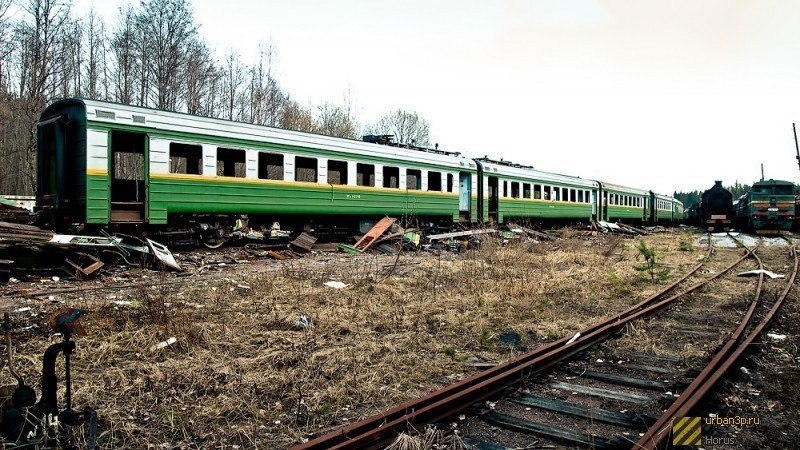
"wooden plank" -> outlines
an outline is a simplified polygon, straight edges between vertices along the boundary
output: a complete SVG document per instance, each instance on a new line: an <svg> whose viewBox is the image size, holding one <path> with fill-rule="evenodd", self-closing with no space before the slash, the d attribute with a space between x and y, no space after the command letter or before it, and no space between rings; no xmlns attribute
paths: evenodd
<svg viewBox="0 0 800 450"><path fill-rule="evenodd" d="M632 355L640 359L646 359L660 361L664 361L676 363L681 360L678 358L668 356L656 355L640 353L635 353Z"/></svg>
<svg viewBox="0 0 800 450"><path fill-rule="evenodd" d="M512 416L495 412L492 412L483 416L482 419L488 423L495 425L517 432L542 436L554 441L576 445L588 446L595 449L610 450L622 448L617 440L609 440L548 425L525 420Z"/></svg>
<svg viewBox="0 0 800 450"><path fill-rule="evenodd" d="M398 220L396 218L384 217L365 234L356 243L353 247L361 252L365 251Z"/></svg>
<svg viewBox="0 0 800 450"><path fill-rule="evenodd" d="M572 373L578 376L590 378L613 384L637 388L663 392L667 390L667 387L664 383L650 380L636 378L613 374L586 370L572 370Z"/></svg>
<svg viewBox="0 0 800 450"><path fill-rule="evenodd" d="M672 370L662 367L653 366L649 365L631 364L626 363L621 365L622 367L635 370L645 371L664 374L672 374L673 372Z"/></svg>
<svg viewBox="0 0 800 450"><path fill-rule="evenodd" d="M630 413L623 413L596 408L587 408L579 404L537 396L530 395L526 395L521 397L511 399L514 403L569 415L586 418L594 421L598 421L637 430L645 430L658 419L651 415L641 415Z"/></svg>
<svg viewBox="0 0 800 450"><path fill-rule="evenodd" d="M567 391L579 393L587 395L596 396L634 403L643 404L651 402L654 398L642 395L610 390L563 382L554 382L551 386L555 388Z"/></svg>

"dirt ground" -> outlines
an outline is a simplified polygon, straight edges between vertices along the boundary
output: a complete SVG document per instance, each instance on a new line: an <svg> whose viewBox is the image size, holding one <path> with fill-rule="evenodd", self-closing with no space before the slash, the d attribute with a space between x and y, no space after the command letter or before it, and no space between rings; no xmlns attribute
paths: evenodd
<svg viewBox="0 0 800 450"><path fill-rule="evenodd" d="M43 348L55 341L44 324L47 315L65 305L92 310L83 322L88 334L78 338L78 349L73 360L74 400L78 407L88 404L99 410L100 448L285 448L473 374L480 367L563 336L643 299L678 277L705 256L702 249L692 247L696 235L675 231L640 238L574 237L547 242L485 247L465 254L403 253L397 258L385 256L318 255L296 260L244 262L206 252L184 255L182 261L203 259L184 275L142 271L119 273L94 282L19 282L3 287L2 305L12 312L17 355L16 365L31 385L38 385ZM768 345L764 354L745 364L754 372L764 369L769 381L756 400L782 412L773 429L760 428L741 442L761 442L798 414L797 396L786 389L797 385L797 299L793 296L776 330L791 337ZM636 247L642 239L657 252L660 267L650 277ZM501 343L511 333L519 334L522 347L515 349ZM797 431L786 430L786 443L798 437ZM0 384L11 384L12 379L4 369ZM175 337L174 345L157 346Z"/></svg>

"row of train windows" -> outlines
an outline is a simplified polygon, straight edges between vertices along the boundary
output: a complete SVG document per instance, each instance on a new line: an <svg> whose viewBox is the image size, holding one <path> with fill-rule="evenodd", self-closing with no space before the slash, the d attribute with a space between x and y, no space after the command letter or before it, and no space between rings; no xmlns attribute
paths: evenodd
<svg viewBox="0 0 800 450"><path fill-rule="evenodd" d="M537 184L503 181L503 188L502 197L511 198L538 199L582 203L590 203L590 196L589 191L580 190Z"/></svg>
<svg viewBox="0 0 800 450"><path fill-rule="evenodd" d="M661 200L657 200L657 209L666 210L671 210L671 207L670 202L665 201Z"/></svg>
<svg viewBox="0 0 800 450"><path fill-rule="evenodd" d="M609 194L609 205L628 206L639 207L643 207L644 203L644 199L642 197L638 197L626 195L614 194Z"/></svg>
<svg viewBox="0 0 800 450"><path fill-rule="evenodd" d="M170 173L202 175L202 146L186 144L170 143ZM237 149L217 148L216 176L246 178L246 151ZM284 180L284 155L271 153L258 152L258 178L269 180ZM294 182L318 182L318 158L295 156ZM348 165L347 161L327 160L327 184L346 185L348 181ZM446 174L446 187L442 183L442 172L427 171L427 191L454 192L454 177L451 173ZM376 186L375 165L370 164L356 163L356 185L371 187ZM400 167L382 166L383 179L382 186L386 188L400 188ZM418 169L406 169L406 190L422 190L423 172Z"/></svg>

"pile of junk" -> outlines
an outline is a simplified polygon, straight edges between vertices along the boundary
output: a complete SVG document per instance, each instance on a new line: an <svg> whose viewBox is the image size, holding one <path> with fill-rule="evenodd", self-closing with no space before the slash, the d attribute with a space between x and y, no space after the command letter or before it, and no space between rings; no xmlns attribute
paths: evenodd
<svg viewBox="0 0 800 450"><path fill-rule="evenodd" d="M102 271L119 264L144 266L160 270L181 270L180 266L167 247L150 239L120 234L112 235L102 231L100 236L90 236L59 234L30 225L6 222L0 222L0 282L7 281L12 277L31 275L48 276L59 273L81 280L92 278Z"/></svg>

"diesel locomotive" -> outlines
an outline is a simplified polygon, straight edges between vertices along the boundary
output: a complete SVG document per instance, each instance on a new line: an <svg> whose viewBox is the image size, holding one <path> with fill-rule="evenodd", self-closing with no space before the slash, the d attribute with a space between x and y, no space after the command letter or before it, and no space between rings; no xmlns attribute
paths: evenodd
<svg viewBox="0 0 800 450"><path fill-rule="evenodd" d="M541 171L527 166L487 158L469 159L457 153L393 144L379 136L366 136L366 142L93 100L73 98L57 101L41 112L37 133L37 208L56 228L81 227L144 227L164 230L190 227L207 244L226 239L238 217L247 216L251 222L268 223L280 219L282 224L326 221L359 225L387 214L416 220L479 223L527 219L636 221L642 223L677 223L683 220L683 205L676 199L647 190Z"/></svg>
<svg viewBox="0 0 800 450"><path fill-rule="evenodd" d="M778 234L791 229L795 219L795 201L797 194L797 189L792 181L772 180L763 180L752 184L754 185L734 203L737 221L740 227L754 231L759 234Z"/></svg>

